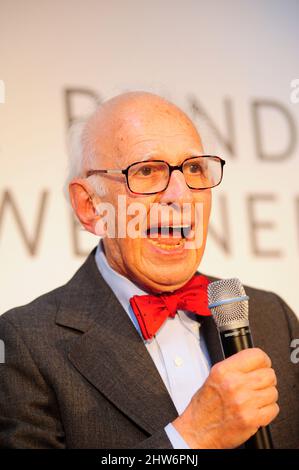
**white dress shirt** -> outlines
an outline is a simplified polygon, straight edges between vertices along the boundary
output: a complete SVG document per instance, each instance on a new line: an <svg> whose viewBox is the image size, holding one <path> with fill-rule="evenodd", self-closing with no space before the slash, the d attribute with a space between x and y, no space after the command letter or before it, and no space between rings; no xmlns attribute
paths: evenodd
<svg viewBox="0 0 299 470"><path fill-rule="evenodd" d="M94 259L103 278L110 287L139 333L162 379L179 414L185 410L195 392L200 388L208 376L211 366L209 355L203 338L200 334L200 324L196 315L190 312L178 310L174 318L169 317L151 340L144 340L137 320L129 302L130 298L135 295L144 295L148 293L143 291L130 280L113 270L108 263L100 240ZM164 429L174 449L190 449L173 425L169 423Z"/></svg>

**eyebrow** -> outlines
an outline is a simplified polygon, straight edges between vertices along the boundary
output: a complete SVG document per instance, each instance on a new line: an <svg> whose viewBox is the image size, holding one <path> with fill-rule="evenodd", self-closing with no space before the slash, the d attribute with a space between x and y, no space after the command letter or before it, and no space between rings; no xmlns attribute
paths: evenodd
<svg viewBox="0 0 299 470"><path fill-rule="evenodd" d="M181 159L175 166L179 166L180 165L187 159L199 156L201 156L205 155L204 152L196 153L191 152L193 153L183 156ZM160 157L150 156L149 157L145 157L142 159L134 162L131 164L136 163L150 161L167 161Z"/></svg>

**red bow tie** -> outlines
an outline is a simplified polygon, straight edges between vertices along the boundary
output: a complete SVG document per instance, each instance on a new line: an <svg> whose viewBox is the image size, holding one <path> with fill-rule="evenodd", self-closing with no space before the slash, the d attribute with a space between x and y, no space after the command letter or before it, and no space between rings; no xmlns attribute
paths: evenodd
<svg viewBox="0 0 299 470"><path fill-rule="evenodd" d="M130 303L137 319L144 339L147 340L152 338L169 316L174 318L178 309L190 311L202 316L212 316L208 307L207 287L210 281L203 275L196 275L181 288L172 293L166 293L154 295L135 295L130 299Z"/></svg>

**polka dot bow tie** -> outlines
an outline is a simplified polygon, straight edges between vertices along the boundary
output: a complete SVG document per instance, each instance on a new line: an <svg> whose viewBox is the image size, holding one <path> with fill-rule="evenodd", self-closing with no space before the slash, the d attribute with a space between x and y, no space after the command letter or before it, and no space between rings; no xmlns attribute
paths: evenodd
<svg viewBox="0 0 299 470"><path fill-rule="evenodd" d="M151 339L161 327L168 317L174 318L177 310L184 310L192 312L200 316L211 316L211 312L208 308L208 303L207 288L209 281L204 275L196 275L182 287L174 292L154 295L135 295L130 299L130 303L138 322L144 339L147 340Z"/></svg>

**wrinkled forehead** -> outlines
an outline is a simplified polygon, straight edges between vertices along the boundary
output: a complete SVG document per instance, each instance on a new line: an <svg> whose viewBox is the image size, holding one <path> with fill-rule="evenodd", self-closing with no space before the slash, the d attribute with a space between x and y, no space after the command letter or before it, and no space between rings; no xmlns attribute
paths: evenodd
<svg viewBox="0 0 299 470"><path fill-rule="evenodd" d="M95 157L97 165L123 168L136 161L146 160L150 158L163 159L171 163L175 163L193 154L202 153L202 146L200 137L195 127L191 121L184 113L174 106L160 105L156 103L156 107L147 105L141 106L128 106L124 109L117 109L109 110L99 117L98 122L93 127L95 147Z"/></svg>

